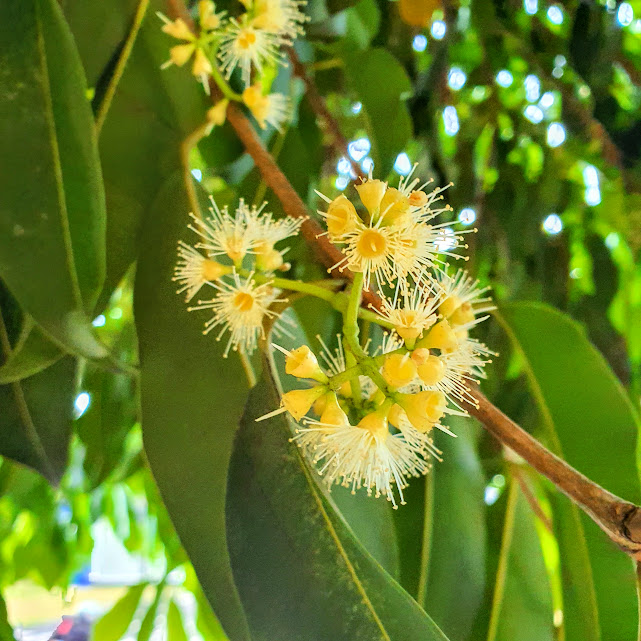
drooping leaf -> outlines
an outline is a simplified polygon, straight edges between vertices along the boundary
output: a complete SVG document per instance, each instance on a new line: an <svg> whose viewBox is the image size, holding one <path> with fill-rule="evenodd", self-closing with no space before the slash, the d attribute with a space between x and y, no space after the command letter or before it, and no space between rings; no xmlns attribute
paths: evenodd
<svg viewBox="0 0 641 641"><path fill-rule="evenodd" d="M432 525L428 581L422 605L434 620L453 641L462 641L467 639L485 594L486 544L485 505L483 499L485 481L478 457L473 433L475 426L472 419L449 419L448 424L457 435L455 439L443 434L436 434L436 443L443 451L443 463L435 462L432 473L434 478Z"/></svg>
<svg viewBox="0 0 641 641"><path fill-rule="evenodd" d="M488 635L488 641L554 641L556 637L554 626L554 617L549 582L545 567L540 543L534 523L534 516L516 481L512 480L508 494L499 564L496 580L500 585L499 590L495 588L492 609L491 629Z"/></svg>
<svg viewBox="0 0 641 641"><path fill-rule="evenodd" d="M345 55L345 72L349 83L363 106L363 110L367 118L372 148L372 155L378 176L385 177L391 169L398 154L403 151L405 146L412 135L412 125L410 116L404 100L411 90L411 83L402 67L392 54L385 50L377 48Z"/></svg>
<svg viewBox="0 0 641 641"><path fill-rule="evenodd" d="M5 52L3 90L0 94L0 133L3 143L0 153L0 190L3 194L3 205L0 209L0 274L19 303L57 341L73 352L92 358L104 358L108 353L94 336L88 318L103 284L105 265L105 202L92 115L86 95L86 82L72 36L56 0L9 0L0 7L0 49Z"/></svg>
<svg viewBox="0 0 641 641"><path fill-rule="evenodd" d="M570 464L607 489L628 500L638 503L640 494L635 458L635 442L639 423L635 412L623 389L601 355L590 343L579 325L553 308L537 303L515 303L501 308L510 339L522 354L533 397L540 411L546 439L557 454L563 454ZM586 516L579 520L576 507L568 508L567 501L561 499L553 503L565 510L558 516L559 538L563 570L567 639L598 639L599 620L603 640L633 637L637 619L634 573L631 563ZM586 557L583 536L587 542L589 561ZM592 573L594 577L594 588L589 580ZM594 602L600 611L598 618Z"/></svg>
<svg viewBox="0 0 641 641"><path fill-rule="evenodd" d="M0 368L0 384L11 383L31 376L40 372L59 360L63 357L64 352L44 334L31 318L27 317L24 321L20 336L8 357Z"/></svg>
<svg viewBox="0 0 641 641"><path fill-rule="evenodd" d="M91 641L119 641L126 633L138 608L143 592L147 586L146 582L129 588L124 596L104 615L93 625Z"/></svg>
<svg viewBox="0 0 641 641"><path fill-rule="evenodd" d="M370 556L324 497L303 460L296 445L290 442L291 429L283 414L267 423L256 423L255 419L278 405L278 398L273 384L263 380L253 391L236 441L229 474L227 513L227 527L234 574L255 641L271 639L308 639L333 641L365 639L406 640L446 640L445 636L416 603Z"/></svg>
<svg viewBox="0 0 641 641"><path fill-rule="evenodd" d="M224 519L227 470L233 439L247 394L241 365L234 354L224 361L221 344L212 336L203 336L202 330L207 314L189 313L171 281L178 239L189 239L187 228L189 204L180 172L165 184L149 214L141 236L141 250L135 286L135 312L140 348L142 421L145 450L162 497L182 543L193 564L202 586L224 628L232 639L247 639L246 625L229 566Z"/></svg>

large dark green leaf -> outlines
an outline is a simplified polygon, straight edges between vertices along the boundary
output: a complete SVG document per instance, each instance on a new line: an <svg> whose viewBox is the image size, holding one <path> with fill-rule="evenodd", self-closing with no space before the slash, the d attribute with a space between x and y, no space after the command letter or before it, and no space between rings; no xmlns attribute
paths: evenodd
<svg viewBox="0 0 641 641"><path fill-rule="evenodd" d="M437 444L443 451L444 463L435 462L433 471L434 483L431 544L429 554L429 575L423 606L436 622L453 641L462 641L467 638L484 597L485 586L486 544L485 505L483 499L485 481L476 450L476 440L473 435L475 426L471 419L450 419L450 425L458 437L454 439L444 434L437 434ZM452 599L452 594L457 594L456 599Z"/></svg>
<svg viewBox="0 0 641 641"><path fill-rule="evenodd" d="M94 358L106 357L106 350L95 338L88 318L102 286L105 268L105 204L92 115L86 95L86 83L73 39L55 0L9 0L0 6L0 49L5 53L3 61L3 90L0 94L0 136L3 141L0 157L0 190L3 194L0 216L0 274L20 304L52 336L71 351Z"/></svg>
<svg viewBox="0 0 641 641"><path fill-rule="evenodd" d="M181 174L177 174L166 183L150 212L141 236L141 250L135 287L135 313L140 346L142 419L145 450L153 473L177 532L193 564L202 586L224 628L233 640L247 639L246 626L229 565L224 520L227 471L233 439L247 394L243 371L235 355L223 360L221 344L212 336L203 336L202 329L206 314L188 313L183 298L177 295L171 279L176 257L175 250L178 239L186 238L189 206Z"/></svg>
<svg viewBox="0 0 641 641"><path fill-rule="evenodd" d="M370 49L345 56L345 71L349 82L355 94L361 102L368 121L372 147L372 156L375 162L377 175L382 178L390 171L398 154L403 151L412 134L412 125L410 116L404 100L411 92L411 83L400 63L389 52L382 49Z"/></svg>
<svg viewBox="0 0 641 641"><path fill-rule="evenodd" d="M369 555L319 489L296 446L290 442L291 431L288 421L282 415L266 423L256 423L255 419L279 404L273 383L263 381L251 392L249 405L236 441L229 474L227 525L233 570L255 641L279 639L311 639L315 641L368 640L383 639L389 641L445 640L445 636L409 595Z"/></svg>
<svg viewBox="0 0 641 641"><path fill-rule="evenodd" d="M532 393L540 411L545 435L554 450L563 454L572 465L605 488L630 501L639 502L639 484L635 461L635 444L638 426L637 416L623 389L603 358L589 342L580 326L559 312L545 305L533 303L515 303L502 308L505 325L514 344L522 354ZM637 617L634 572L629 561L586 516L583 521L592 569L603 639L615 641L633 638ZM568 640L598 639L597 614L582 529L574 507L557 517L563 569L567 635ZM567 508L567 501L558 500L554 505Z"/></svg>
<svg viewBox="0 0 641 641"><path fill-rule="evenodd" d="M554 626L554 615L548 577L544 563L541 545L535 526L535 517L516 481L512 480L507 499L508 503L506 511L497 577L492 608L492 627L488 636L488 641L554 641L556 637Z"/></svg>

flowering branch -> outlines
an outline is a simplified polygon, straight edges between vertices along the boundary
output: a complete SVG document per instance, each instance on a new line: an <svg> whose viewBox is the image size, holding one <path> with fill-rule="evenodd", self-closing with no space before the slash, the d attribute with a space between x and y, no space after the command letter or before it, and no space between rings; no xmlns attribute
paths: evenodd
<svg viewBox="0 0 641 641"><path fill-rule="evenodd" d="M462 402L469 406L468 411L480 421L491 434L522 457L539 472L553 482L555 486L586 512L621 549L637 560L641 560L641 508L614 495L593 482L548 450L487 400L478 389L472 388ZM379 385L377 368L371 365L359 344L356 320L359 304L381 310L384 302L374 293L368 290L363 291L363 272L355 274L344 266L344 254L333 245L316 222L308 218L307 208L273 158L263 145L249 121L236 104L230 103L227 109L227 118L261 173L264 180L280 201L286 214L293 218L304 219L301 230L305 239L334 277L345 277L354 281L346 307L345 335L349 349L346 372L351 372L354 365L366 366L367 373L383 391L385 380ZM288 409L295 418L303 418L313 401L327 393L327 377L319 371L323 381L318 387L289 393L303 407L303 411ZM379 428L378 422L387 423L387 415L394 400L398 403L402 394L387 398L376 412L369 415L367 425L360 423L373 433ZM188 18L187 10L181 0L169 0L178 17ZM300 355L291 353L291 364L297 367L304 361ZM212 82L212 99L217 100L220 93L216 84ZM333 398L335 404L326 411L342 412ZM358 385L358 375L351 379L355 389Z"/></svg>

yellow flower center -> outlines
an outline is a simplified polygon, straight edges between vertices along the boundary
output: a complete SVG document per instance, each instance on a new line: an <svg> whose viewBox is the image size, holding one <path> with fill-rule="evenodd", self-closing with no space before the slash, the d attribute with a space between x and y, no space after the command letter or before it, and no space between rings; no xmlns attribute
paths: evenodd
<svg viewBox="0 0 641 641"><path fill-rule="evenodd" d="M252 308L254 304L254 298L251 294L244 292L240 292L235 295L233 300L233 304L239 311L244 312L249 312Z"/></svg>
<svg viewBox="0 0 641 641"><path fill-rule="evenodd" d="M256 35L253 31L249 30L245 30L240 32L237 39L237 43L240 48L244 49L248 49L255 44L256 40Z"/></svg>
<svg viewBox="0 0 641 641"><path fill-rule="evenodd" d="M363 258L369 259L378 258L385 255L388 245L387 241L384 235L375 229L369 229L363 232L358 242L358 251Z"/></svg>

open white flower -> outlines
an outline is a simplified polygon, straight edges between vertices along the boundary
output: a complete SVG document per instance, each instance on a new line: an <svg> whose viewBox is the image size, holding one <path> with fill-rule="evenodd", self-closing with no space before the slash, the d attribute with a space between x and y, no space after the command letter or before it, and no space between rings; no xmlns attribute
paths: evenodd
<svg viewBox="0 0 641 641"><path fill-rule="evenodd" d="M278 35L262 29L257 28L247 21L245 13L241 21L231 18L225 30L221 36L220 46L218 56L223 72L228 80L236 67L240 67L242 80L246 86L250 85L252 68L260 72L265 64L285 64L279 50L280 39Z"/></svg>
<svg viewBox="0 0 641 641"><path fill-rule="evenodd" d="M283 124L289 120L291 116L291 107L289 98L283 94L275 93L263 95L260 85L252 85L244 90L242 95L243 101L249 109L261 128L265 130L268 124L272 126L280 132Z"/></svg>
<svg viewBox="0 0 641 641"><path fill-rule="evenodd" d="M178 247L178 260L174 270L174 277L171 279L179 284L178 294L185 293L187 301L191 300L204 284L212 282L231 272L231 267L225 266L203 255L193 247L179 240Z"/></svg>
<svg viewBox="0 0 641 641"><path fill-rule="evenodd" d="M214 312L212 318L205 323L204 335L216 327L222 328L215 340L220 340L227 331L230 335L224 354L226 358L231 348L250 354L255 350L259 336L264 338L263 321L267 318L274 318L278 315L268 307L276 302L286 302L286 299L279 299L275 290L269 283L258 285L254 282L252 273L243 281L234 270L232 283L221 281L211 284L219 292L211 301L198 301L198 305L188 308L190 311L210 309Z"/></svg>
<svg viewBox="0 0 641 641"><path fill-rule="evenodd" d="M279 35L282 39L284 44L290 44L296 37L304 35L303 24L310 19L301 10L307 3L303 0L252 0L251 5L253 18L252 23L254 27Z"/></svg>
<svg viewBox="0 0 641 641"><path fill-rule="evenodd" d="M362 488L375 497L384 496L397 508L397 493L400 504L404 504L403 490L407 485L407 478L416 477L427 473L432 465L426 460L426 450L423 442L410 444L402 433L391 434L387 427L387 420L365 422L365 418L357 427L341 421L336 424L310 421L298 429L293 439L305 453L329 487L336 484L351 488L353 493Z"/></svg>
<svg viewBox="0 0 641 641"><path fill-rule="evenodd" d="M458 269L452 276L447 272L441 271L436 274L436 282L442 291L442 298L439 309L440 313L454 326L468 329L488 318L487 313L496 309L490 297L486 295L490 288L480 286L480 281L471 277L464 269Z"/></svg>

